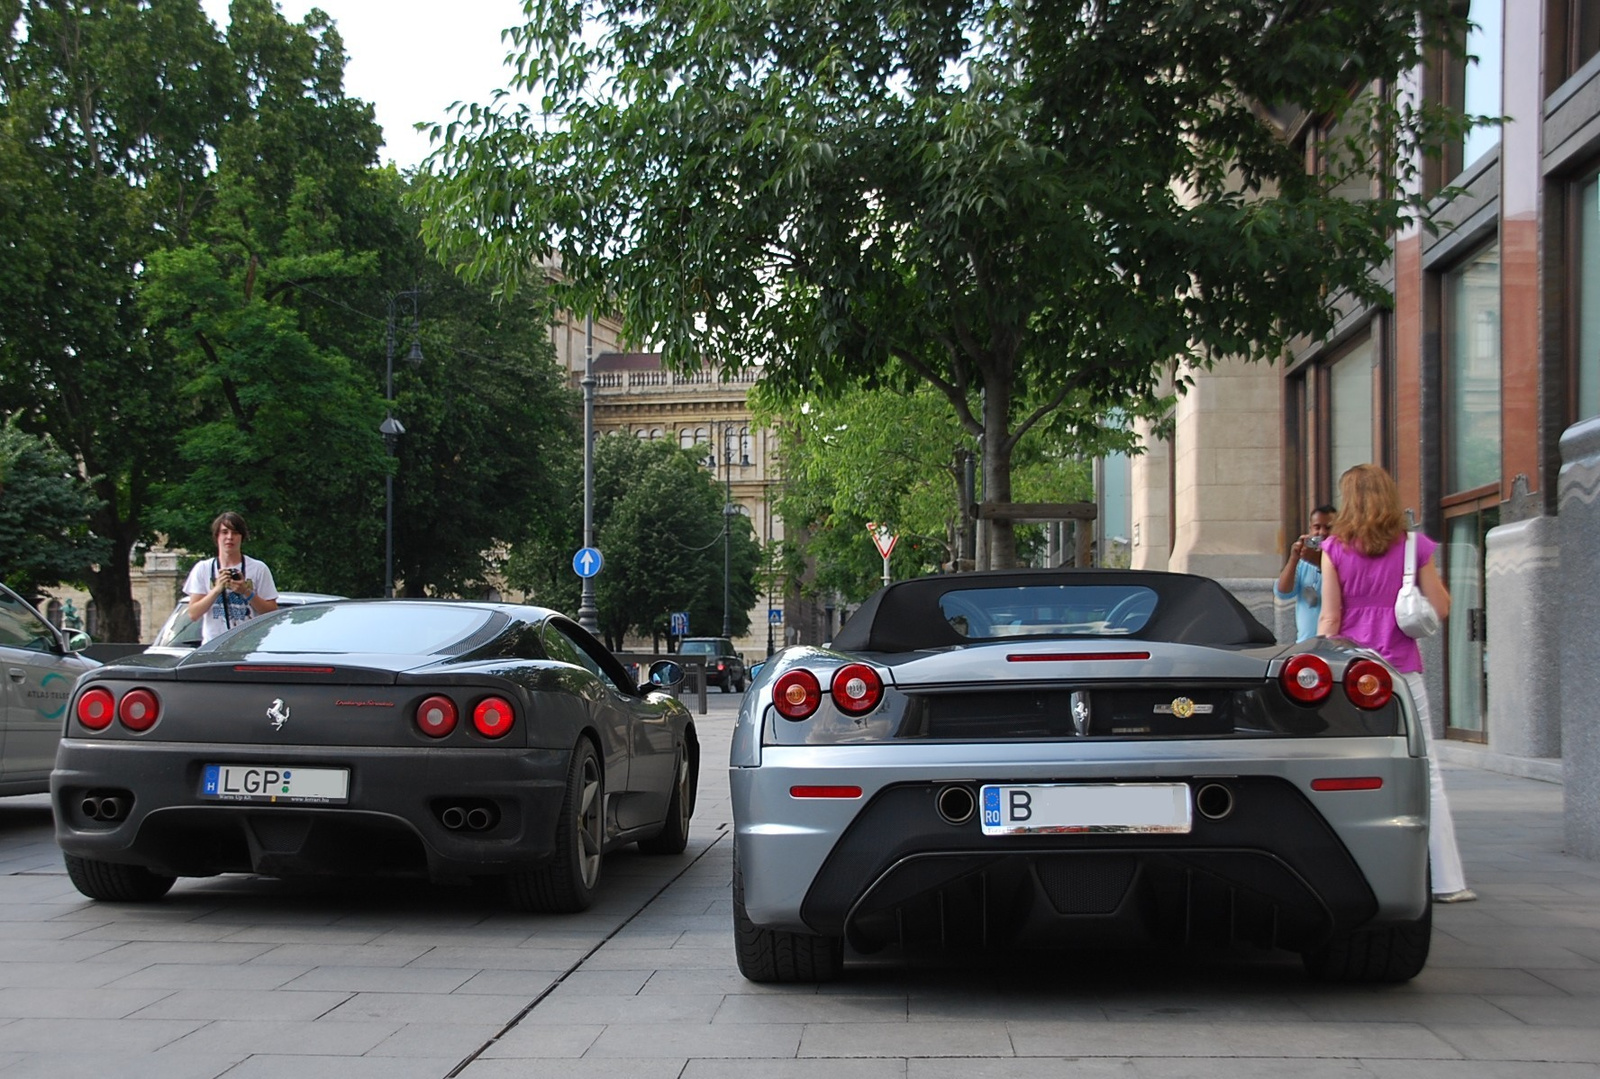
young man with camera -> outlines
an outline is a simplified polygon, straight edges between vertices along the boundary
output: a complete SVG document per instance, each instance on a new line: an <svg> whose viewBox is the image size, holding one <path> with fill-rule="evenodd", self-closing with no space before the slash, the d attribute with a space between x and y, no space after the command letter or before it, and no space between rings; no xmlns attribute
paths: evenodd
<svg viewBox="0 0 1600 1079"><path fill-rule="evenodd" d="M200 622L202 644L235 625L276 609L278 595L270 568L258 559L247 559L242 552L242 544L249 534L241 514L228 510L217 517L211 527L217 550L216 558L202 560L192 568L184 585L190 619Z"/></svg>
<svg viewBox="0 0 1600 1079"><path fill-rule="evenodd" d="M1321 600L1321 545L1331 531L1336 512L1332 505L1321 505L1310 514L1308 532L1297 539L1291 548L1288 559L1275 584L1275 595L1282 600L1293 599L1295 605L1297 641L1316 636Z"/></svg>

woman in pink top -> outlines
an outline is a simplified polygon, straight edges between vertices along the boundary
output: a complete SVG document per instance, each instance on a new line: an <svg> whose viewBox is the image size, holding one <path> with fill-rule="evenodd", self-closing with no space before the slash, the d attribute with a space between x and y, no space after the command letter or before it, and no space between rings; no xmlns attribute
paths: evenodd
<svg viewBox="0 0 1600 1079"><path fill-rule="evenodd" d="M1364 463L1347 470L1340 478L1341 508L1323 548L1321 613L1318 628L1323 637L1342 637L1378 653L1402 675L1413 699L1430 760L1430 855L1435 901L1449 903L1477 898L1466 885L1447 798L1432 747L1431 721L1418 643L1403 633L1396 622L1394 607L1403 580L1406 531L1398 488L1382 467ZM1416 580L1422 592L1443 619L1448 615L1451 600L1432 558L1437 542L1417 533Z"/></svg>

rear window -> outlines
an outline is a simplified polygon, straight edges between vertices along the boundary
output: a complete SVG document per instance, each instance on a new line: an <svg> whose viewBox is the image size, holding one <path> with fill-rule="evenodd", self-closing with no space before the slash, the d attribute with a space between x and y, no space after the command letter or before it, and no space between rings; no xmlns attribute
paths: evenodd
<svg viewBox="0 0 1600 1079"><path fill-rule="evenodd" d="M721 649L717 642L709 641L684 641L680 647L680 654L697 655L712 655L719 654Z"/></svg>
<svg viewBox="0 0 1600 1079"><path fill-rule="evenodd" d="M482 609L438 603L355 602L304 605L253 619L234 632L221 636L200 651L214 658L233 659L256 653L297 654L384 653L427 655L437 653L479 631L493 615Z"/></svg>
<svg viewBox="0 0 1600 1079"><path fill-rule="evenodd" d="M1083 585L1043 584L1015 587L961 589L948 591L938 599L941 612L957 635L970 639L988 639L1009 637L1120 636L1139 632L1149 621L1157 606L1157 595L1152 589L1134 584Z"/></svg>

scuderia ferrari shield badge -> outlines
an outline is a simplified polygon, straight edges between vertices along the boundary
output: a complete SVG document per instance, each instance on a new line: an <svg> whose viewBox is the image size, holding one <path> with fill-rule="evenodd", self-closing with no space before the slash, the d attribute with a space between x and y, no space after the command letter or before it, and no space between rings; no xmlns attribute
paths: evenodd
<svg viewBox="0 0 1600 1079"><path fill-rule="evenodd" d="M1198 714L1203 715L1212 713L1215 707L1210 704L1197 704L1192 699L1185 696L1175 697L1169 704L1156 704L1153 710L1155 714L1169 714L1180 719L1186 719Z"/></svg>

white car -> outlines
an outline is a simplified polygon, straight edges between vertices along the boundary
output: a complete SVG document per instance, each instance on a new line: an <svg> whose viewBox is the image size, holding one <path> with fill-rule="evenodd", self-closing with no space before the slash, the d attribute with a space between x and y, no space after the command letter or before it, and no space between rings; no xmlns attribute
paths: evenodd
<svg viewBox="0 0 1600 1079"><path fill-rule="evenodd" d="M0 584L0 665L6 676L0 692L0 796L47 792L69 698L79 675L101 664L80 653L92 642L84 632L62 633L16 593Z"/></svg>

